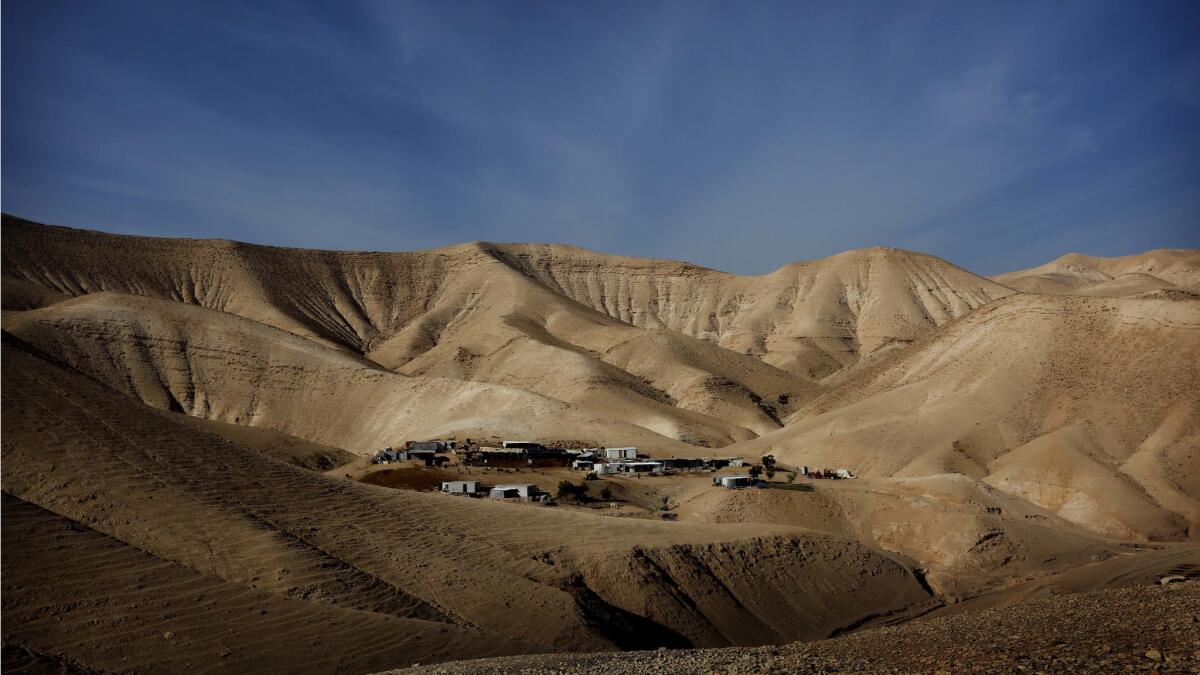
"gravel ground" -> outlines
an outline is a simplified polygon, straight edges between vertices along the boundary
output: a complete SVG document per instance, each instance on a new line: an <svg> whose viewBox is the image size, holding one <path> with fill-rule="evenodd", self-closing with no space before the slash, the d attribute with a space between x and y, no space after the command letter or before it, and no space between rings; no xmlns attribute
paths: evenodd
<svg viewBox="0 0 1200 675"><path fill-rule="evenodd" d="M1066 595L1009 607L962 614L860 632L834 639L782 646L641 652L542 655L466 661L411 668L398 672L454 675L489 673L593 673L646 675L656 673L873 672L969 673L1200 672L1200 580L1160 587L1137 587L1077 595Z"/></svg>

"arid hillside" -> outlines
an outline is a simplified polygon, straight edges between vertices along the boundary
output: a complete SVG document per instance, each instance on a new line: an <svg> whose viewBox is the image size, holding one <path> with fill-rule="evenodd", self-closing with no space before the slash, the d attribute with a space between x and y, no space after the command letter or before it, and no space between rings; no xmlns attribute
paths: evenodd
<svg viewBox="0 0 1200 675"><path fill-rule="evenodd" d="M877 248L852 251L818 261L791 264L760 277L739 277L684 263L600 255L570 247L538 245L492 245L496 255L517 270L572 299L632 325L667 329L711 341L731 349L760 356L763 360L806 377L821 378L854 361L859 356L893 344L909 342L950 320L1011 292L1006 288L933 257L897 249Z"/></svg>
<svg viewBox="0 0 1200 675"><path fill-rule="evenodd" d="M1200 294L1200 251L1185 249L1162 249L1138 255L1109 258L1072 253L1035 268L1003 274L992 278L1014 289L1034 293L1090 295L1110 297L1129 297L1158 292L1173 291L1179 294Z"/></svg>
<svg viewBox="0 0 1200 675"><path fill-rule="evenodd" d="M71 296L107 291L194 304L252 319L410 375L430 374L516 386L636 422L667 437L712 447L744 440L780 427L779 419L820 390L817 381L881 347L896 347L1011 291L935 258L893 249L872 249L787 267L764 277L738 277L676 262L603 256L564 246L474 244L414 253L345 253L281 249L228 242L139 238L44 226L7 217L4 230L5 308L23 311Z"/></svg>
<svg viewBox="0 0 1200 675"><path fill-rule="evenodd" d="M1200 660L1194 649L1200 630L1195 613L1200 603L1200 581L1169 586L1116 589L1081 595L1048 598L1025 605L908 623L902 626L873 629L827 641L750 649L734 648L661 652L503 657L394 671L410 675L488 675L511 673L570 675L601 672L619 675L657 673L753 675L759 673L818 673L955 672L968 662L974 672L994 673L1029 672L1194 672Z"/></svg>
<svg viewBox="0 0 1200 675"><path fill-rule="evenodd" d="M338 644L341 629L373 644L365 664L447 658L452 645L456 655L617 647L752 644L821 637L877 616L911 613L937 606L907 561L848 539L790 527L713 525L620 519L367 486L306 471L175 421L171 414L137 403L7 337L4 342L3 441L5 511L5 641L41 654L67 654L89 668L112 669L131 650L146 668L169 668L185 659L214 658L225 649L241 668L291 652L290 642ZM113 649L106 628L152 597L151 611L139 617L122 649ZM250 630L273 613L298 626L286 632ZM284 660L300 670L323 670L301 650ZM201 621L206 614L231 617L222 629ZM83 596L86 609L70 609Z"/></svg>
<svg viewBox="0 0 1200 675"><path fill-rule="evenodd" d="M1200 449L1200 303L1189 301L1099 299L1017 295L994 303L855 375L794 414L784 429L736 447L745 454L773 452L790 462L818 466L843 465L869 475L914 477L957 472L1023 497L1085 527L1116 537L1178 538L1196 532L1200 517L1200 478L1194 470Z"/></svg>
<svg viewBox="0 0 1200 675"><path fill-rule="evenodd" d="M3 346L2 415L5 666L157 671L217 662L233 670L376 671L421 663L539 653L784 644L938 615L1152 580L1177 568L1194 577L1200 523L1200 305L1194 295L1200 262L1193 251L1157 251L1124 259L1067 258L991 281L936 258L891 248L863 249L746 278L678 262L609 256L561 245L475 243L412 253L355 253L276 248L223 241L141 238L42 225L5 216L2 233ZM446 467L372 465L368 456L383 446L450 437L636 448L650 457L777 457L781 466L758 489L717 488L710 469L664 476L606 475L589 482L571 468L477 467L458 457ZM546 506L439 494L440 480L592 485L591 496ZM802 467L850 469L855 480L813 480L796 471Z"/></svg>
<svg viewBox="0 0 1200 675"><path fill-rule="evenodd" d="M556 438L609 438L666 450L680 448L683 444L615 418L601 417L560 400L517 388L434 377L410 377L387 370L367 360L234 315L192 305L121 294L98 292L8 318L7 331L133 398L159 408L222 422L264 427L326 445L366 452L415 437L436 437L452 433L481 437L495 434L512 438L543 434Z"/></svg>

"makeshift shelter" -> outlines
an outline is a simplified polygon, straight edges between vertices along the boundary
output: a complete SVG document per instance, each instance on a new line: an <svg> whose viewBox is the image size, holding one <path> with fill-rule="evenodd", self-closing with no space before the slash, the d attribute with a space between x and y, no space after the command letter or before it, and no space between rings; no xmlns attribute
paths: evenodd
<svg viewBox="0 0 1200 675"><path fill-rule="evenodd" d="M450 494L476 494L479 490L479 481L448 481L441 483L441 491Z"/></svg>

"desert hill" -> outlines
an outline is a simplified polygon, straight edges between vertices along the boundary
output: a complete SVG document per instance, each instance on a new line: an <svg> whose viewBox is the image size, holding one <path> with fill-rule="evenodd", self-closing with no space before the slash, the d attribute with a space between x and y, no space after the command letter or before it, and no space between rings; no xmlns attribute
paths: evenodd
<svg viewBox="0 0 1200 675"><path fill-rule="evenodd" d="M1003 274L993 277L995 281L1024 292L1059 294L1078 294L1111 297L1126 297L1164 290L1174 290L1195 294L1200 293L1200 251L1189 249L1161 249L1138 255L1109 258L1072 253L1035 268Z"/></svg>
<svg viewBox="0 0 1200 675"><path fill-rule="evenodd" d="M532 278L574 300L636 326L663 328L711 341L736 351L758 355L766 362L807 377L820 378L883 346L911 341L940 325L1012 291L937 258L898 249L876 248L851 251L822 260L791 264L765 276L741 277L678 262L599 255L571 247L540 245L491 245L499 257Z"/></svg>
<svg viewBox="0 0 1200 675"><path fill-rule="evenodd" d="M932 257L891 249L855 251L818 262L790 265L764 277L738 277L682 263L598 255L568 246L472 244L413 253L344 253L273 248L232 242L139 238L44 226L6 217L3 250L7 309L28 309L63 297L103 291L142 295L198 305L246 317L411 374L431 373L517 386L626 414L633 408L658 408L663 418L652 429L709 446L742 440L778 427L778 419L818 390L814 382L880 347L905 344L942 323L1010 292L1001 286ZM704 424L723 427L719 433L691 428L695 415L708 416ZM529 363L557 362L553 378Z"/></svg>
<svg viewBox="0 0 1200 675"><path fill-rule="evenodd" d="M1013 295L944 327L908 349L856 374L794 414L784 429L735 447L746 455L771 452L794 464L847 466L870 475L907 476L961 473L1027 499L1087 528L1116 537L1176 538L1198 530L1200 479L1194 472L1200 432L1200 303Z"/></svg>
<svg viewBox="0 0 1200 675"><path fill-rule="evenodd" d="M77 599L80 568L55 563L54 548L19 546L72 528L67 518L88 534L62 542L64 554L121 561L93 567L86 608L70 614L80 627L109 625L117 599L144 588L150 576L182 591L159 597L152 611L169 618L129 626L143 644L155 644L165 627L196 649L213 650L211 628L191 630L195 616L265 609L320 628L331 617L348 630L363 626L366 640L393 621L399 634L370 652L396 660L429 655L434 646L403 649L439 621L448 633L469 630L475 638L453 639L461 653L517 651L676 645L750 644L821 637L878 616L899 616L937 606L906 559L871 549L853 540L793 527L716 525L621 519L368 486L307 471L175 421L172 414L144 406L6 336L4 344L3 431L5 518L26 528L4 554L33 558L18 574L5 574L5 598L34 584L52 608ZM66 652L88 667L112 667L112 649L84 629L47 633L30 619L5 623L5 640L41 654ZM289 640L308 641L312 630L275 634L277 642L231 642L253 654L285 649ZM175 655L138 651L145 663L165 667ZM244 589L236 602L229 593L221 583Z"/></svg>
<svg viewBox="0 0 1200 675"><path fill-rule="evenodd" d="M82 296L47 307L10 316L5 330L132 398L156 407L215 421L267 428L324 445L349 449L361 454L414 437L437 437L454 432L476 438L493 435L522 438L544 433L556 438L610 438L661 450L678 449L683 445L627 422L599 417L564 402L512 387L433 377L409 377L392 372L364 359L231 314L193 305L105 292Z"/></svg>
<svg viewBox="0 0 1200 675"><path fill-rule="evenodd" d="M411 253L357 253L276 248L223 241L130 237L41 225L6 216L2 232L4 521L5 660L96 669L174 669L216 658L244 671L278 658L295 670L329 670L331 654L354 649L344 668L356 672L459 658L543 652L767 644L827 637L868 626L1153 578L1192 559L1200 526L1200 306L1190 289L1200 268L1194 251L1158 251L1125 259L1066 259L995 282L929 256L888 248L863 249L746 278L679 262L604 255L560 245L475 243ZM775 455L784 465L767 490L716 489L708 474L603 479L613 501L546 508L419 491L474 470L370 467L364 455L384 445L449 436L635 446L652 456ZM789 470L802 466L852 468L857 481L806 481ZM292 616L271 641L260 638L265 616ZM113 647L101 634L124 620L130 647ZM364 474L378 468L416 478L369 484ZM556 468L543 474L543 489L583 475ZM485 480L533 480L534 472L496 472Z"/></svg>
<svg viewBox="0 0 1200 675"><path fill-rule="evenodd" d="M672 332L639 330L559 296L492 257L481 244L414 254L345 254L267 248L224 242L145 239L39 226L9 218L4 229L5 307L25 309L70 296L106 291L171 300L238 315L410 375L437 375L514 386L600 411L615 418L639 420L646 428L669 437L716 447L779 427L779 417L817 390L817 385L748 356ZM129 263L113 269L104 260L118 257Z"/></svg>
<svg viewBox="0 0 1200 675"><path fill-rule="evenodd" d="M705 491L683 501L680 517L699 522L796 524L864 541L879 549L898 552L920 563L932 588L943 598L968 598L1033 577L1082 566L1122 554L1120 546L1021 498L959 474L942 474L915 478L869 478L825 484L810 493L781 490Z"/></svg>
<svg viewBox="0 0 1200 675"><path fill-rule="evenodd" d="M652 673L729 673L735 675L773 672L812 673L956 672L969 662L973 671L989 673L1034 672L1188 672L1196 667L1195 645L1200 636L1200 625L1194 618L1200 599L1200 581L1161 587L1120 588L1086 594L1047 598L1023 605L912 622L901 626L872 629L826 641L750 649L736 648L633 653L518 656L460 662L393 671L408 674L466 675L512 673L571 675L600 672L618 675Z"/></svg>

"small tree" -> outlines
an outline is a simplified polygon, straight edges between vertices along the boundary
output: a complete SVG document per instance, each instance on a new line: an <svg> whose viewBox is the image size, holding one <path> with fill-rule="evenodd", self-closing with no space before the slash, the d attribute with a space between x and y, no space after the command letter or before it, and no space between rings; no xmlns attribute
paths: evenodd
<svg viewBox="0 0 1200 675"><path fill-rule="evenodd" d="M762 466L755 465L750 467L749 474L752 480L757 480L762 473Z"/></svg>
<svg viewBox="0 0 1200 675"><path fill-rule="evenodd" d="M671 499L672 498L668 495L665 494L660 497L661 507L664 511L670 509Z"/></svg>
<svg viewBox="0 0 1200 675"><path fill-rule="evenodd" d="M600 493L601 498L605 501L612 501L612 491L610 487L605 486Z"/></svg>
<svg viewBox="0 0 1200 675"><path fill-rule="evenodd" d="M567 480L563 480L558 485L557 492L557 496L561 498L569 498L575 501L579 501L586 497L589 487L586 483L577 485Z"/></svg>
<svg viewBox="0 0 1200 675"><path fill-rule="evenodd" d="M566 498L574 493L575 487L573 483L567 480L563 480L558 484L557 491L557 496L560 498Z"/></svg>

